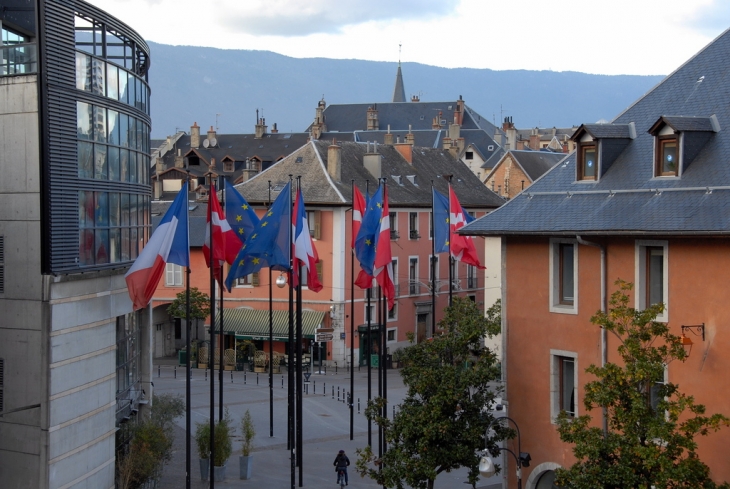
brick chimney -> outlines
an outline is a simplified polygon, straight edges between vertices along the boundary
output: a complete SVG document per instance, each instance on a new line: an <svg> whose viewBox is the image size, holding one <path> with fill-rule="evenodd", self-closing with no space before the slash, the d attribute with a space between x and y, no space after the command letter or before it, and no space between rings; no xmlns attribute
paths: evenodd
<svg viewBox="0 0 730 489"><path fill-rule="evenodd" d="M377 106L373 105L367 109L367 130L379 130L379 126Z"/></svg>
<svg viewBox="0 0 730 489"><path fill-rule="evenodd" d="M363 165L373 177L377 179L381 178L382 156L378 151L377 142L372 143L368 142L366 152L363 157Z"/></svg>
<svg viewBox="0 0 730 489"><path fill-rule="evenodd" d="M174 165L177 168L184 168L185 166L185 158L183 158L182 154L182 150L178 148L175 156Z"/></svg>
<svg viewBox="0 0 730 489"><path fill-rule="evenodd" d="M195 121L192 127L191 125L190 132L190 144L191 148L198 149L200 146L200 128Z"/></svg>
<svg viewBox="0 0 730 489"><path fill-rule="evenodd" d="M461 94L457 103L457 104L456 108L454 112L454 124L458 124L460 127L463 123L464 104Z"/></svg>
<svg viewBox="0 0 730 489"><path fill-rule="evenodd" d="M393 146L409 164L413 163L412 153L413 155L413 147L410 143L407 142L403 143L397 143Z"/></svg>
<svg viewBox="0 0 730 489"><path fill-rule="evenodd" d="M504 148L505 150L509 150L520 149L517 146L517 132L512 121L512 116L509 117L505 117L502 128L506 135L506 145Z"/></svg>
<svg viewBox="0 0 730 489"><path fill-rule="evenodd" d="M255 127L255 139L262 139L266 133L267 129L266 123L265 122L265 118L257 118L257 123Z"/></svg>
<svg viewBox="0 0 730 489"><path fill-rule="evenodd" d="M213 138L214 139L216 139L217 135L215 130L212 125L210 128L207 133L207 138L212 147Z"/></svg>
<svg viewBox="0 0 730 489"><path fill-rule="evenodd" d="M271 131L272 134L278 134L279 130L278 132L277 124L275 122Z"/></svg>
<svg viewBox="0 0 730 489"><path fill-rule="evenodd" d="M420 98L419 95L413 95L411 98L411 102L415 103L420 102Z"/></svg>
<svg viewBox="0 0 730 489"><path fill-rule="evenodd" d="M409 124L409 131L405 139L406 143L411 144L409 145L414 145L415 141L414 135L412 132L412 125Z"/></svg>
<svg viewBox="0 0 730 489"><path fill-rule="evenodd" d="M327 164L327 170L332 179L337 182L341 181L341 169L342 165L341 160L341 146L337 144L336 140L333 138L332 144L328 147Z"/></svg>
<svg viewBox="0 0 730 489"><path fill-rule="evenodd" d="M433 118L432 123L432 129L436 130L442 128L441 123L442 117L442 113L440 110L437 116Z"/></svg>
<svg viewBox="0 0 730 489"><path fill-rule="evenodd" d="M390 125L388 125L387 128L387 132L384 137L384 144L389 145L393 145L394 143L394 136L390 131Z"/></svg>
<svg viewBox="0 0 730 489"><path fill-rule="evenodd" d="M536 126L536 128L532 129L529 141L529 148L533 150L539 150L540 148L540 139L539 130Z"/></svg>

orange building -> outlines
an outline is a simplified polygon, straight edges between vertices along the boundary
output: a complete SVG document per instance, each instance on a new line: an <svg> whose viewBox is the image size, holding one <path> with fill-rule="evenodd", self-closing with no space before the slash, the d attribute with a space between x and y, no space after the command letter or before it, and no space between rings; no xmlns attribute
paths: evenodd
<svg viewBox="0 0 730 489"><path fill-rule="evenodd" d="M589 321L595 311L605 309L617 278L635 283L631 305L639 309L661 301L667 308L656 320L668 323L671 333L680 336L683 326L696 325L697 336L687 333L694 343L688 360L669 363L660 382L672 382L712 413L730 414L728 391L730 305L727 292L730 266L730 226L727 210L730 206L730 133L730 101L727 94L728 73L716 60L730 57L730 32L727 31L610 123L582 125L572 136L578 149L498 210L466 227L465 233L477 236L503 236L503 322L505 401L509 415L519 424L522 450L530 452L533 464L521 471L525 489L551 488L555 468L573 465L572 445L560 442L554 419L562 409L577 416L584 414L584 385L594 378L585 373L586 366L619 361L617 340ZM699 458L709 466L713 480L730 481L730 466L727 462L730 434L727 430L696 438ZM515 486L514 461L505 459L510 488ZM601 426L601 409L591 411L595 426Z"/></svg>
<svg viewBox="0 0 730 489"><path fill-rule="evenodd" d="M463 206L478 217L500 205L503 201L480 183L465 165L448 152L436 149L414 147L409 143L390 145L312 141L236 188L261 215L269 198L273 201L291 177L300 177L310 228L320 259L318 270L324 288L318 294L303 288L305 352L311 344L316 326L334 327L334 338L322 352L322 361L344 367L350 362L351 316L355 319L355 363L365 364L365 350L360 348L360 338L367 335L366 291L354 287L354 317L351 311L351 207L352 181L364 192L368 181L371 195L376 187L378 178L384 178L388 186L391 223L391 244L396 282L396 305L388 312L387 331L387 347L391 352L408 344L407 333L414 333L420 341L430 332L432 312L430 261L432 247L430 218L431 210L431 185L443 193L447 192L446 174L452 175L452 185ZM269 270L263 269L260 273L241 279L231 292L224 292L224 329L229 349L237 340L252 339L259 349L268 350ZM169 274L162 279L153 300L157 355L170 354L184 345L184 328L166 314L167 305L183 287L182 270L171 265ZM204 238L205 203L196 203L191 215L191 284L208 294L210 288L208 274L200 247ZM470 296L483 307L484 273L457 262L453 280L455 295ZM288 321L288 289L273 286L273 310L278 311L275 320L275 351L284 352ZM448 301L448 260L445 254L438 255L436 310L436 321L440 320ZM484 240L476 239L479 256L484 256ZM205 330L193 332L192 339L205 339ZM376 324L376 300L371 305L372 323ZM316 362L320 358L316 348L312 352ZM359 265L355 263L354 274L359 273ZM159 211L164 210L165 204L159 203ZM274 281L280 272L273 272Z"/></svg>

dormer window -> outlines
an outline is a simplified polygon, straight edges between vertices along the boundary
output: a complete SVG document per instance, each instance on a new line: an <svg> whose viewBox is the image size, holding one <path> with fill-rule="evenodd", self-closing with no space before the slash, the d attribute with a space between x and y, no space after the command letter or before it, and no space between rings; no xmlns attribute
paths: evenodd
<svg viewBox="0 0 730 489"><path fill-rule="evenodd" d="M578 180L596 180L598 164L597 155L597 148L595 143L588 144L580 144L580 151L578 155Z"/></svg>
<svg viewBox="0 0 730 489"><path fill-rule="evenodd" d="M225 157L223 161L223 168L224 172L233 172L234 170L234 162L231 158Z"/></svg>
<svg viewBox="0 0 730 489"><path fill-rule="evenodd" d="M682 116L661 116L648 131L654 138L654 177L681 177L695 158L714 134L720 130L719 123L716 116L706 117Z"/></svg>

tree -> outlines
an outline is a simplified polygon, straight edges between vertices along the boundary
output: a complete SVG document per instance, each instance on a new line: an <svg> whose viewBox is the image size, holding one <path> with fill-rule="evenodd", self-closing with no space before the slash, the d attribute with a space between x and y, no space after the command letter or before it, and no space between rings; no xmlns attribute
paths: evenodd
<svg viewBox="0 0 730 489"><path fill-rule="evenodd" d="M495 400L495 390L488 384L500 377L495 355L483 346L483 340L489 329L489 321L469 299L454 298L453 305L445 310L445 318L438 324L446 333L402 350L405 366L400 370L408 393L392 420L382 416L386 401L379 397L368 405L365 415L383 428L387 451L378 459L369 447L358 449L357 471L362 476L366 476L387 487L403 488L405 483L414 488L431 489L438 474L462 467L469 467L469 482L475 486L478 476L479 450L485 449L485 432L494 418L488 408ZM493 427L495 434L487 439L487 446L494 455L498 452L497 442L512 434L512 430L498 424Z"/></svg>
<svg viewBox="0 0 730 489"><path fill-rule="evenodd" d="M195 287L191 287L190 292L190 315L191 319L204 319L210 315L210 297ZM182 291L177 294L175 300L169 305L167 310L168 314L174 317L186 319L186 291Z"/></svg>
<svg viewBox="0 0 730 489"><path fill-rule="evenodd" d="M563 411L558 418L558 431L562 441L574 444L573 452L578 460L570 469L557 469L555 484L561 487L580 489L613 488L661 489L668 488L707 488L718 487L709 477L709 468L697 458L695 436L708 434L730 424L728 418L720 414L705 415L705 406L695 403L693 397L681 393L677 384L663 383L665 366L674 360L683 360L687 357L679 337L669 333L668 324L654 321L663 310L663 304L655 304L642 311L629 307L629 294L633 285L617 279L617 289L612 295L608 312L599 311L590 320L619 339L618 352L623 364L608 363L603 367L591 365L585 370L598 379L586 384L584 403L586 411L605 407L608 430L592 425L589 413L571 420Z"/></svg>

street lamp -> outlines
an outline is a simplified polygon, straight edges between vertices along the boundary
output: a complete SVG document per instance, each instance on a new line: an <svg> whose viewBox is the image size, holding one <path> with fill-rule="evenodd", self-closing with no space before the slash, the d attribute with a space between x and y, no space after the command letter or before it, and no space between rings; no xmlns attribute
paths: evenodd
<svg viewBox="0 0 730 489"><path fill-rule="evenodd" d="M277 287L282 288L286 285L287 281L285 275L282 273L277 277L276 282Z"/></svg>
<svg viewBox="0 0 730 489"><path fill-rule="evenodd" d="M529 453L521 451L521 441L519 428L516 422L510 418L505 416L493 419L488 426L485 433L485 449L479 465L479 470L481 475L486 478L495 475L496 471L493 461L486 447L489 430L494 423L503 420L507 420L512 422L516 428L518 441L518 454L508 448L499 447L500 450L509 452L515 458L517 467L516 473L518 482L518 489L522 489L521 478L521 467L529 467L531 457Z"/></svg>

